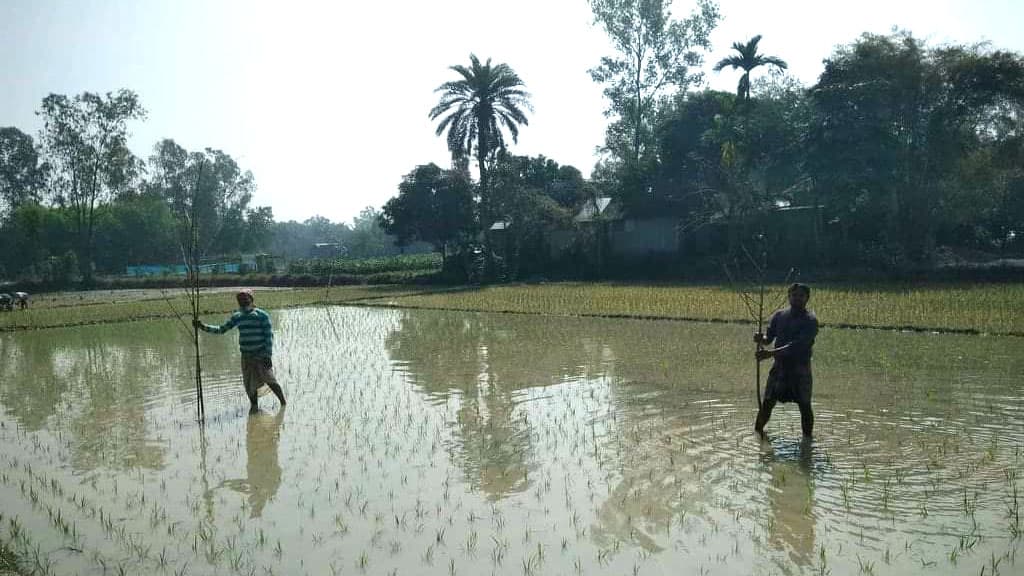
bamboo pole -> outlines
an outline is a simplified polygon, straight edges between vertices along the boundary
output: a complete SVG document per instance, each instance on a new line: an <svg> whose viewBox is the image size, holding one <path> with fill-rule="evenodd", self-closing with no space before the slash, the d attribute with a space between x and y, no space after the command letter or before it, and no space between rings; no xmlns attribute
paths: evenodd
<svg viewBox="0 0 1024 576"><path fill-rule="evenodd" d="M193 339L195 359L195 372L197 401L197 417L200 422L205 422L205 411L203 393L199 333L199 315L200 311L199 302L199 231L196 202L201 184L203 161L199 160L196 182L192 195L190 210L190 220L188 256L190 277L188 287L193 319Z"/></svg>
<svg viewBox="0 0 1024 576"><path fill-rule="evenodd" d="M760 352L763 348L760 338L763 337L764 311L765 283L765 279L767 264L767 249L763 232L758 238L761 245L761 261L758 267L759 283L759 303L757 323L757 332L759 335L759 340L756 344L756 352ZM755 385L758 410L760 411L762 407L761 380L761 360L755 356Z"/></svg>

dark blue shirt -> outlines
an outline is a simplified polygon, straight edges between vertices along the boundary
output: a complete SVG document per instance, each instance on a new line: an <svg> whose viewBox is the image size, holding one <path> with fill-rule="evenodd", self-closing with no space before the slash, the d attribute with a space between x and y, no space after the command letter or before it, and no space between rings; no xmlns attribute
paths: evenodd
<svg viewBox="0 0 1024 576"><path fill-rule="evenodd" d="M789 347L776 353L775 360L785 365L806 365L810 363L814 341L818 331L818 321L813 311L807 310L798 312L789 308L776 311L771 318L768 329L765 335L768 341L774 340L776 348L789 345Z"/></svg>

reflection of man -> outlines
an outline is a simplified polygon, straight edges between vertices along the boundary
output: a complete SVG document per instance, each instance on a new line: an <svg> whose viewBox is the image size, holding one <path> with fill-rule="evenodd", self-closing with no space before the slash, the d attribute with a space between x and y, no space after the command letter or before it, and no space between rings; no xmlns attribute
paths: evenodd
<svg viewBox="0 0 1024 576"><path fill-rule="evenodd" d="M250 416L247 421L246 447L247 451L247 478L225 481L227 486L248 496L251 518L261 517L265 504L274 497L280 485L282 472L278 460L278 445L280 434L280 427L286 410L282 409L272 416L263 413Z"/></svg>
<svg viewBox="0 0 1024 576"><path fill-rule="evenodd" d="M773 349L757 349L756 356L758 362L773 357L774 363L769 374L764 396L755 424L755 430L762 435L776 402L796 402L800 410L803 435L809 438L812 434L814 418L811 406L812 383L811 362L813 344L818 331L818 322L814 312L806 308L810 293L809 287L803 284L793 283L788 290L789 308L777 311L772 317L766 334L755 333L754 342L760 345L776 344Z"/></svg>
<svg viewBox="0 0 1024 576"><path fill-rule="evenodd" d="M812 443L810 439L804 438L799 445L797 454L785 454L782 449L777 450L765 442L768 451L762 456L770 467L771 481L768 487L768 499L773 521L769 540L773 547L789 553L791 561L803 567L811 566L814 562L815 538L815 526L812 512L813 498L813 485L811 480L812 460Z"/></svg>

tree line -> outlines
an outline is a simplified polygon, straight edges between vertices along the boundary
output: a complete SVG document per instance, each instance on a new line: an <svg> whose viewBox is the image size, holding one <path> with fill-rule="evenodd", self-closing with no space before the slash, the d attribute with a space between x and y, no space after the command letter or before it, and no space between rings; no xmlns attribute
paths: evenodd
<svg viewBox="0 0 1024 576"><path fill-rule="evenodd" d="M0 129L0 277L66 278L120 273L127 264L180 262L181 224L191 201L196 203L208 255L259 251L292 258L305 257L314 242L344 243L351 257L396 253L415 242L428 243L441 253L450 273L512 278L541 274L569 275L632 270L643 257L610 258L608 222L580 223L574 216L596 208L600 197L614 198L618 219L672 218L680 245L673 258L684 269L711 269L723 258L739 255L750 238L767 234L777 254L794 250L803 267L890 269L931 265L950 252L1008 256L1024 252L1024 57L983 44L931 46L908 31L863 35L833 50L816 82L808 87L786 75L785 55L765 55L762 35L734 42L731 55L713 65L714 75L731 68L742 72L734 93L703 88L703 63L720 15L714 0L699 0L679 19L664 0L590 0L595 25L607 32L615 51L597 60L589 72L607 99L605 139L590 178L545 156L517 156L511 151L532 110L526 85L510 65L470 56L469 64L449 67L455 77L437 87L438 104L427 112L452 155L449 168L430 163L413 167L381 210L369 206L349 226L315 216L303 222L275 222L271 207L251 205L256 179L227 153L212 148L190 152L171 140L160 140L145 161L128 150L129 124L144 120L146 113L134 92L46 96L38 110L44 124L36 140L14 127Z"/></svg>
<svg viewBox="0 0 1024 576"><path fill-rule="evenodd" d="M122 275L128 265L182 263L188 217L194 203L203 254L214 258L262 251L289 258L307 257L314 242L342 243L352 256L377 256L401 251L377 224L378 210L368 207L348 225L315 216L303 222L275 222L271 206L252 206L255 178L228 153L212 148L191 152L170 139L159 140L146 160L136 157L127 146L130 123L145 119L146 113L136 93L125 89L101 95L88 92L73 96L52 94L43 99L38 114L44 122L37 139L14 127L0 127L0 278L34 280L62 286L81 280L88 284L95 274Z"/></svg>
<svg viewBox="0 0 1024 576"><path fill-rule="evenodd" d="M1021 55L981 44L931 46L908 31L863 35L836 49L826 60L817 82L807 87L785 74L785 58L761 53L761 35L733 43L732 54L714 65L715 73L727 68L743 71L734 93L701 88L703 58L720 15L713 0L700 0L684 19L673 18L669 2L642 0L590 0L595 24L605 29L616 50L589 71L606 95L608 124L600 158L589 181L573 176L579 172L547 158L516 157L507 150L528 123L530 93L511 67L470 56L470 66L451 66L457 78L438 86L439 104L429 112L452 155L451 169L423 164L409 173L383 211L380 224L400 240L425 240L450 255L484 254L487 266L497 262L504 273L516 275L567 270L601 252L600 228L574 226L570 217L600 195L614 198L627 218L673 217L681 246L674 259L698 269L739 253L750 238L775 230L774 239L789 234L790 244L774 243L779 252L799 243L804 267L888 270L934 264L939 255L950 252L1014 255L1024 250L1024 64ZM578 250L553 261L549 244L554 229L573 229ZM786 218L784 211L807 208L804 219ZM476 161L478 180L471 178L470 160ZM618 261L610 265L628 269L634 262Z"/></svg>

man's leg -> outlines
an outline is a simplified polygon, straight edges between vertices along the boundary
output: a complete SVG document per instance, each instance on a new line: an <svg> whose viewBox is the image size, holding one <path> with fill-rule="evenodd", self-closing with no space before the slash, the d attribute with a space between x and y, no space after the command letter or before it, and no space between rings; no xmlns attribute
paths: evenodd
<svg viewBox="0 0 1024 576"><path fill-rule="evenodd" d="M814 421L814 416L809 398L808 400L799 402L798 405L800 410L802 431L804 436L808 438L812 436Z"/></svg>
<svg viewBox="0 0 1024 576"><path fill-rule="evenodd" d="M755 431L762 435L765 426L770 418L774 407L776 403L776 399L765 398L762 402L761 407L759 410L755 423Z"/></svg>
<svg viewBox="0 0 1024 576"><path fill-rule="evenodd" d="M278 399L281 405L283 406L287 404L283 394L283 391L279 384L276 381L271 383L267 383L268 386Z"/></svg>
<svg viewBox="0 0 1024 576"><path fill-rule="evenodd" d="M256 372L256 367L250 358L243 356L241 360L242 367L243 385L246 394L250 401L250 413L254 413L258 412L258 398L256 390L257 389L256 382L258 382L258 375Z"/></svg>
<svg viewBox="0 0 1024 576"><path fill-rule="evenodd" d="M261 381L267 385L278 399L280 404L283 406L287 404L282 389L277 381L272 367L262 366Z"/></svg>
<svg viewBox="0 0 1024 576"><path fill-rule="evenodd" d="M809 364L805 369L800 369L799 394L799 398L798 405L800 410L802 431L805 438L810 438L813 432L814 418L811 402L813 387L813 377Z"/></svg>

